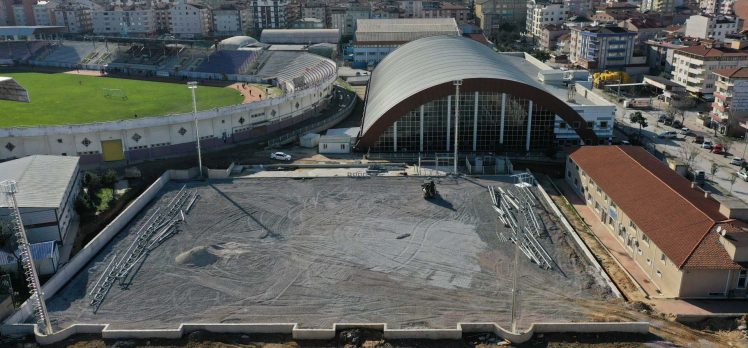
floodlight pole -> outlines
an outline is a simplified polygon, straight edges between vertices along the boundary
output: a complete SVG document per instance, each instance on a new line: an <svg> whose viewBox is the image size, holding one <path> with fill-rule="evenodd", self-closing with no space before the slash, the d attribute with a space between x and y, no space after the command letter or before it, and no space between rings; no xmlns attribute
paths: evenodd
<svg viewBox="0 0 748 348"><path fill-rule="evenodd" d="M456 175L458 172L458 142L459 136L458 138L459 128L459 106L460 90L460 86L463 84L463 80L454 80L453 84L456 90L455 95L456 93L455 108L455 132L454 139L454 164L453 173Z"/></svg>
<svg viewBox="0 0 748 348"><path fill-rule="evenodd" d="M195 81L188 82L188 87L191 91L192 97L193 110L194 122L195 133L197 148L199 171L200 178L204 177L203 176L203 172L201 154L200 139L199 134L197 113L196 96L197 82Z"/></svg>

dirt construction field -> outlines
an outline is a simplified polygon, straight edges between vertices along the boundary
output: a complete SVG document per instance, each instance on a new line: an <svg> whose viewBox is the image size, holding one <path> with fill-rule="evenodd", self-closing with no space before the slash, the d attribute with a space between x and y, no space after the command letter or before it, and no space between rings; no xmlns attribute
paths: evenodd
<svg viewBox="0 0 748 348"><path fill-rule="evenodd" d="M440 199L424 200L420 188L422 178L380 178L247 179L188 183L200 196L177 233L147 255L126 290L115 284L95 314L86 296L112 258L128 248L138 228L157 207L165 205L184 184L172 183L121 233L102 252L47 303L55 328L60 329L76 323L110 323L114 329L176 328L181 322L274 322L299 323L302 328L330 328L334 322L386 322L392 328L454 328L457 322L496 322L505 327L510 327L512 270L515 249L512 243L499 241L498 234L504 227L497 218L485 185L512 186L508 182L479 179L440 179L437 183ZM612 296L570 244L570 240L541 204L536 209L547 232L540 240L556 264L552 270L543 270L523 256L520 260L521 327L539 321L585 321L595 316L584 308L604 307Z"/></svg>

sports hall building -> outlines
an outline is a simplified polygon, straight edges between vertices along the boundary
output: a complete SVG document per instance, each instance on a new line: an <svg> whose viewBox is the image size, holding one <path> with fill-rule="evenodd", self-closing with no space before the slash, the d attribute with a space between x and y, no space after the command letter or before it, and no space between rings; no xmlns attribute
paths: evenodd
<svg viewBox="0 0 748 348"><path fill-rule="evenodd" d="M368 87L362 127L357 146L358 151L377 153L436 153L453 151L455 124L458 123L459 151L465 153L540 151L552 146L605 143L611 140L615 106L603 100L593 102L586 78L575 72L556 70L528 55L520 53L500 54L475 41L459 37L438 36L420 39L404 45L387 56L374 70ZM460 81L459 98L456 98L456 81ZM459 103L459 121L455 116L456 103Z"/></svg>

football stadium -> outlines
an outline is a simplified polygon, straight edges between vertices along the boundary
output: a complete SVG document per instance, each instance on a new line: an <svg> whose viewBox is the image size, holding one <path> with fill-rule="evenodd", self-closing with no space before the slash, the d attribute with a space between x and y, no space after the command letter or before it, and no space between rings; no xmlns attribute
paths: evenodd
<svg viewBox="0 0 748 348"><path fill-rule="evenodd" d="M347 116L339 112L335 119L319 119L326 111L339 109L337 103L354 103L354 98L333 99L333 95L340 92L334 86L337 77L335 61L308 52L272 50L249 37L233 37L209 47L147 39L121 42L42 40L0 42L0 76L11 78L28 92L28 102L0 100L0 159L17 158L32 154L80 155L82 164L96 164L109 161L135 161L183 155L194 148L198 132L204 149L216 148L250 140L265 141L303 125L330 124ZM200 81L195 91L196 117L193 111L191 90L186 87L188 81Z"/></svg>

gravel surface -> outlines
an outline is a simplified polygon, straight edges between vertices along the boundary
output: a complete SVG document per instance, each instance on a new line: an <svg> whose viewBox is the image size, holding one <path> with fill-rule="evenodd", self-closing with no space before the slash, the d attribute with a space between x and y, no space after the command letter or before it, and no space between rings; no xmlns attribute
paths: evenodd
<svg viewBox="0 0 748 348"><path fill-rule="evenodd" d="M181 322L286 322L312 328L329 328L335 322L387 322L391 328L454 328L457 322L495 322L509 328L514 245L498 240L500 226L485 185L512 185L506 182L481 179L438 179L439 199L423 200L420 188L421 178L390 177L386 178L262 178L188 183L201 194L178 232L147 255L126 290L114 285L96 314L90 309L86 295L116 252L123 253L131 243L138 228L157 207L165 205L184 184L170 182L159 197L146 209L48 303L49 313L57 329L76 323L109 323L120 329L176 328ZM606 301L610 296L587 266L544 207L536 208L549 234L540 240L556 263L554 270L544 270L521 257L521 326L537 321L582 321L591 317L587 309L574 301Z"/></svg>

